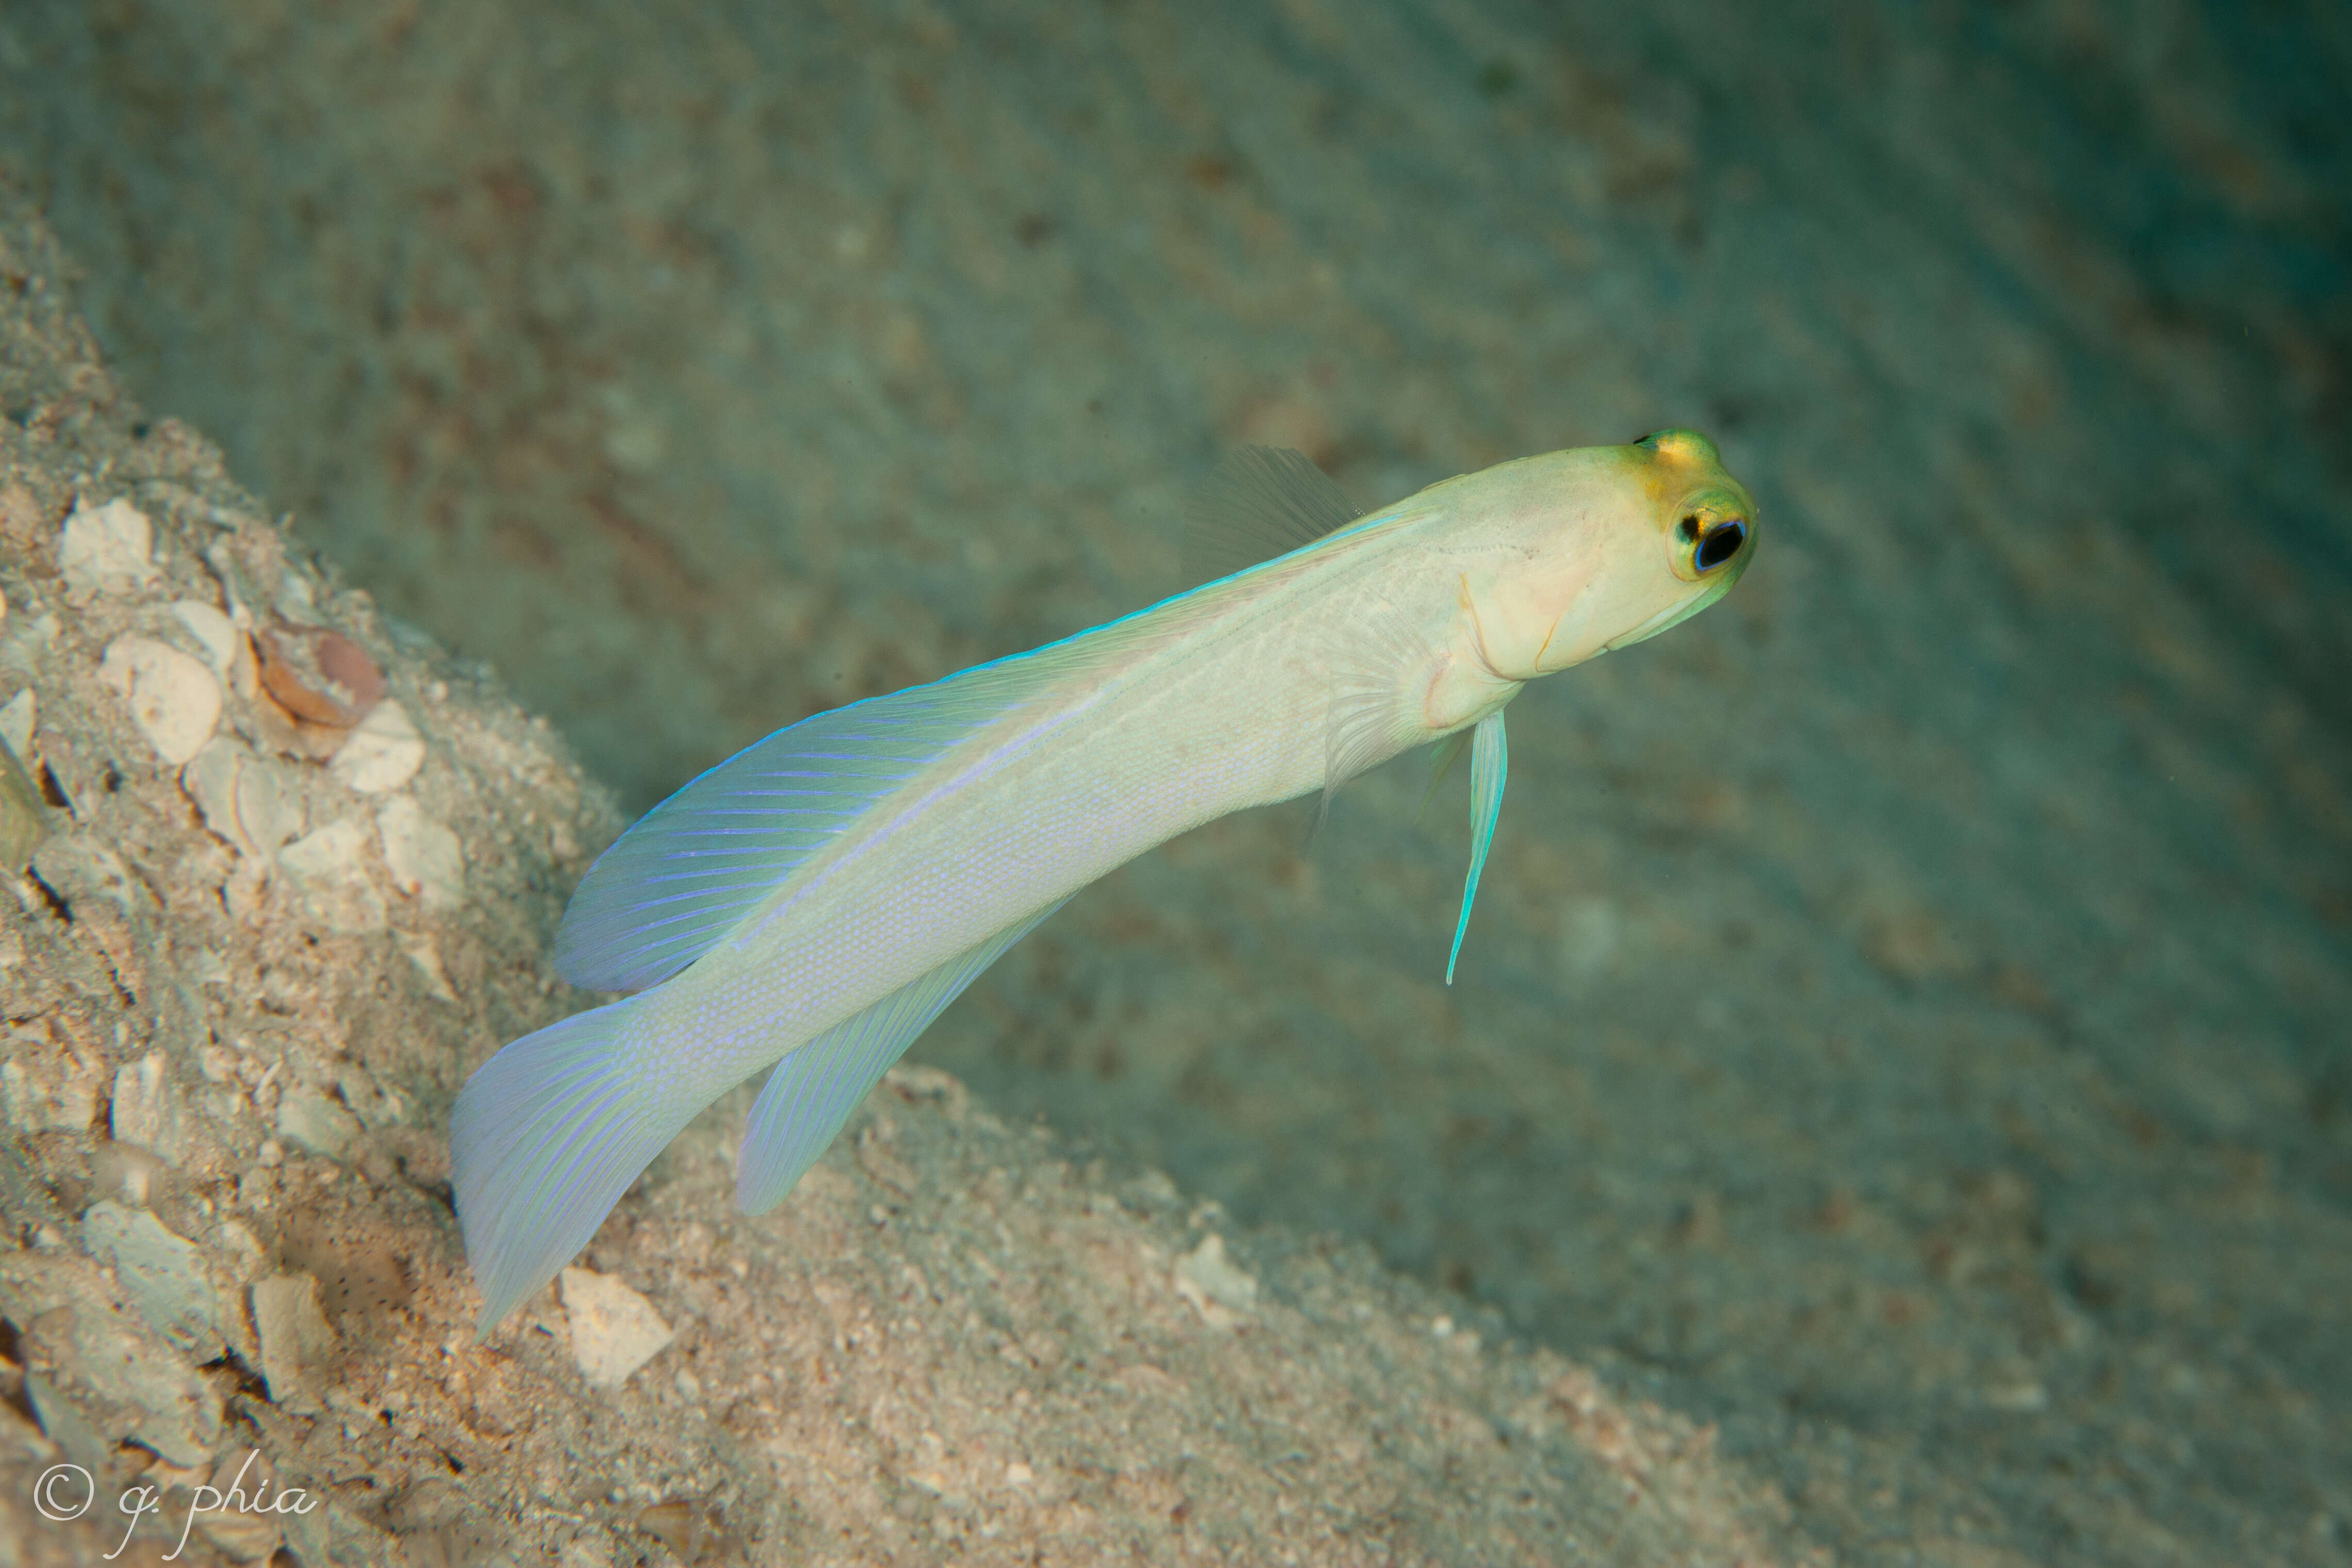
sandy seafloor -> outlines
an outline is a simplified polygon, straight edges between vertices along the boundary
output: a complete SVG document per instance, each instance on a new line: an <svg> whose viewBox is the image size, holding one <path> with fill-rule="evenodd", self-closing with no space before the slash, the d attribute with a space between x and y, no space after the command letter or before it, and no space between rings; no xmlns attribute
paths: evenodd
<svg viewBox="0 0 2352 1568"><path fill-rule="evenodd" d="M1723 1451L1788 1490L1799 1528L1850 1563L2352 1563L2352 23L2326 5L1528 5L1429 3L559 5L15 3L0 15L0 152L87 270L79 295L127 386L225 443L232 466L386 608L494 668L636 807L783 721L1076 631L1176 589L1181 497L1236 443L1300 446L1367 504L1513 455L1685 423L1709 432L1763 506L1762 554L1728 601L1673 635L1531 689L1514 706L1512 789L1456 986L1441 983L1464 853L1460 783L1416 823L1424 770L1403 762L1360 783L1310 851L1304 807L1223 821L1108 878L1015 952L916 1048L1011 1119L1032 1115L1256 1224L1367 1239L1392 1267L1499 1309L1514 1330L1721 1428Z"/></svg>

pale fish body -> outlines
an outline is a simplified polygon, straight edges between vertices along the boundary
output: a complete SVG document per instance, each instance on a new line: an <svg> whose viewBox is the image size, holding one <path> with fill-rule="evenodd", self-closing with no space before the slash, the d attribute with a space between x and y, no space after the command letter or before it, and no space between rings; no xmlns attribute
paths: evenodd
<svg viewBox="0 0 2352 1568"><path fill-rule="evenodd" d="M1222 473L1223 520L1287 552L1058 643L802 721L705 774L640 821L587 873L556 937L559 969L587 988L640 992L510 1043L467 1082L451 1115L453 1182L488 1330L583 1248L625 1188L692 1117L745 1078L772 1066L738 1156L739 1203L756 1213L781 1199L906 1045L986 966L1079 888L1180 832L1241 809L1323 791L1415 745L1473 735L1474 857L1454 941L1457 954L1501 797L1506 764L1502 710L1526 682L1663 631L1720 597L1753 557L1754 506L1702 436L1669 430L1633 445L1554 452L1447 481L1360 518L1303 457L1254 450Z"/></svg>

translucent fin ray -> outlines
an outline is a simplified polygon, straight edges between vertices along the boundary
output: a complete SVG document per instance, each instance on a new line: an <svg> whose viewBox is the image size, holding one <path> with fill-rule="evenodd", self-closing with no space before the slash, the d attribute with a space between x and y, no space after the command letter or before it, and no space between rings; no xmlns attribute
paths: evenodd
<svg viewBox="0 0 2352 1568"><path fill-rule="evenodd" d="M683 969L715 944L805 861L950 749L1033 698L1055 663L1032 656L978 667L948 680L815 715L771 736L700 776L650 812L598 859L573 895L555 939L556 967L571 982L593 989L639 990Z"/></svg>
<svg viewBox="0 0 2352 1568"><path fill-rule="evenodd" d="M1241 571L1308 545L1362 516L1331 479L1300 452L1249 445L1234 452L1205 481L1189 502L1183 559L1187 579L1202 584Z"/></svg>
<svg viewBox="0 0 2352 1568"><path fill-rule="evenodd" d="M791 1052L775 1066L751 1110L737 1164L738 1207L750 1215L762 1213L781 1201L835 1137L848 1116L922 1030L983 971L1057 908L1059 904L1008 928L937 967Z"/></svg>
<svg viewBox="0 0 2352 1568"><path fill-rule="evenodd" d="M640 820L593 864L568 905L553 946L559 974L590 990L641 990L682 970L713 946L805 863L959 747L993 731L1008 748L1082 709L1103 672L1181 637L1235 601L1235 592L1192 591L1043 648L977 666L935 683L812 716L765 738L696 779Z"/></svg>
<svg viewBox="0 0 2352 1568"><path fill-rule="evenodd" d="M1424 818L1444 779L1448 777L1471 741L1472 729L1456 730L1439 741L1433 749L1432 760L1432 774L1415 815L1416 824Z"/></svg>
<svg viewBox="0 0 2352 1568"><path fill-rule="evenodd" d="M677 1106L655 1094L619 1049L632 1003L623 1002L582 1013L509 1044L475 1072L456 1099L450 1120L451 1178L467 1251L485 1304L476 1331L480 1338L582 1249L627 1188L702 1106Z"/></svg>
<svg viewBox="0 0 2352 1568"><path fill-rule="evenodd" d="M1332 683L1326 738L1325 781L1314 828L1319 833L1338 792L1350 780L1391 757L1414 737L1413 721L1405 696L1410 673L1418 667L1433 668L1448 656L1426 625L1393 603L1370 611L1335 639L1328 656Z"/></svg>
<svg viewBox="0 0 2352 1568"><path fill-rule="evenodd" d="M1451 986L1475 899L1498 819L1507 772L1507 752L1504 714L1498 710L1476 723L1472 746L1472 851L1464 895L1446 971L1446 985Z"/></svg>

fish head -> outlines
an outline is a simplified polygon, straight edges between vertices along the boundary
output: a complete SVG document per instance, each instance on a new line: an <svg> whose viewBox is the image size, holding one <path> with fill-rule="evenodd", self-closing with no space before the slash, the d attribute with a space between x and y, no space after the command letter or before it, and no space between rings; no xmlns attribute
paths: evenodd
<svg viewBox="0 0 2352 1568"><path fill-rule="evenodd" d="M1749 493L1725 471L1712 442L1694 432L1669 428L1626 445L1579 449L1529 461L1514 479L1508 550L1481 582L1466 583L1484 661L1501 678L1521 683L1654 636L1700 612L1726 593L1752 560L1757 540L1756 507Z"/></svg>

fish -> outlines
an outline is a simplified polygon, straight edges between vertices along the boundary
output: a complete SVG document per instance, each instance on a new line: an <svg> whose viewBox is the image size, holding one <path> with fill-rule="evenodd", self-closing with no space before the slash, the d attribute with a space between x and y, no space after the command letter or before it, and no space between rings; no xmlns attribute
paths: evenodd
<svg viewBox="0 0 2352 1568"><path fill-rule="evenodd" d="M506 1044L467 1081L448 1123L454 1199L488 1333L577 1254L656 1154L723 1092L768 1069L737 1153L737 1204L755 1216L781 1201L911 1041L982 972L1087 883L1187 830L1244 809L1318 793L1318 825L1346 782L1410 748L1437 741L1443 760L1470 753L1473 849L1445 973L1450 986L1497 821L1508 767L1504 710L1527 683L1668 631L1723 597L1755 556L1757 507L1705 436L1676 428L1623 445L1570 449L1502 463L1363 514L1302 454L1245 447L1204 486L1192 531L1209 581L1049 645L799 720L703 773L641 819L593 862L569 903L552 944L558 974L588 991L630 993Z"/></svg>

